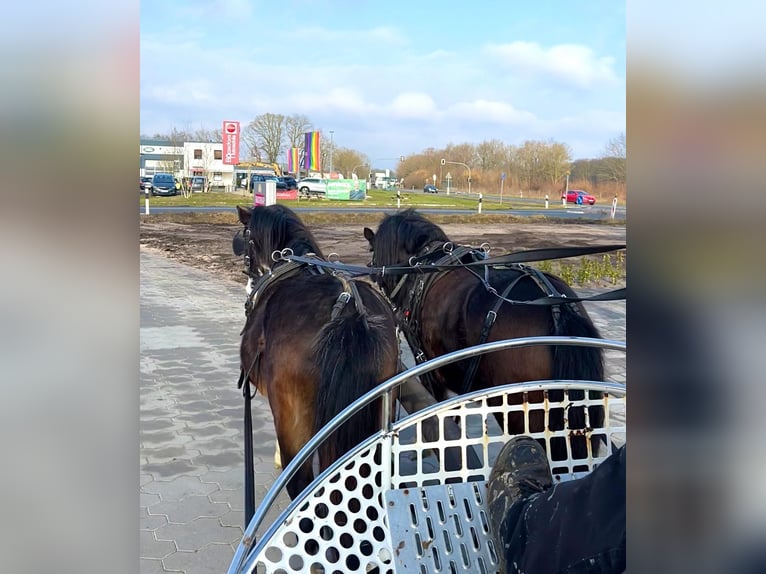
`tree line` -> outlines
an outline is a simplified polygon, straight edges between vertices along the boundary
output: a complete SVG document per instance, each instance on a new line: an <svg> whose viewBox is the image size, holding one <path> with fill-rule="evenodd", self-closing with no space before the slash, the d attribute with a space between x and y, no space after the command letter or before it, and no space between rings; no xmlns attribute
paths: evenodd
<svg viewBox="0 0 766 574"><path fill-rule="evenodd" d="M451 188L463 189L467 187L469 172L463 166L453 164L441 165L441 159L469 166L472 189L494 192L502 185L508 190L524 190L530 192L559 192L569 182L570 186L607 187L624 192L626 180L626 142L624 132L607 142L599 158L572 160L571 150L567 144L554 141L529 140L520 145L513 145L494 139L477 143L448 144L444 149L429 148L406 157L396 166L395 175L401 179L406 187L421 187L436 175L438 187L445 188L448 178ZM295 146L303 152L305 133L312 130L312 123L307 116L299 114L287 115L266 113L256 117L243 128L241 137L242 149L241 159L284 164L287 150ZM362 178L377 170L365 154L357 150L336 146L328 134L321 132L321 161L324 170L329 170L331 154L333 169L349 177L352 171ZM179 146L185 141L222 141L221 130L197 129L179 129L174 127L169 134L154 134L154 138L167 140Z"/></svg>

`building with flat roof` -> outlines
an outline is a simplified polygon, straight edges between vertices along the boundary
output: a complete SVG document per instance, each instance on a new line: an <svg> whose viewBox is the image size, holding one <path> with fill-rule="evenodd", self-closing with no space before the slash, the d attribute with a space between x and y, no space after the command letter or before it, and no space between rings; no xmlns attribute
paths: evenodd
<svg viewBox="0 0 766 574"><path fill-rule="evenodd" d="M224 164L222 160L223 152L223 142L173 142L165 140L147 139L140 139L140 176L151 176L157 173L170 173L179 179L187 177L198 176L205 176L211 187L233 188L235 166Z"/></svg>

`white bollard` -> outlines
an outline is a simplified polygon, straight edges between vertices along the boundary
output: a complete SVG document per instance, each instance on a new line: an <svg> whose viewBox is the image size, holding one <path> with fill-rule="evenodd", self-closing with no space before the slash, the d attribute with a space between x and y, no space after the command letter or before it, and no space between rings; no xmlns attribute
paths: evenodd
<svg viewBox="0 0 766 574"><path fill-rule="evenodd" d="M397 189L397 209L400 209L401 203L401 193L400 189Z"/></svg>
<svg viewBox="0 0 766 574"><path fill-rule="evenodd" d="M482 210L482 193L479 193L478 196L478 213L481 214Z"/></svg>
<svg viewBox="0 0 766 574"><path fill-rule="evenodd" d="M611 219L613 219L615 218L617 203L617 197L615 194L615 196L612 203L611 212Z"/></svg>
<svg viewBox="0 0 766 574"><path fill-rule="evenodd" d="M565 209L567 206L567 201L566 192L562 198L562 205Z"/></svg>
<svg viewBox="0 0 766 574"><path fill-rule="evenodd" d="M147 215L150 213L149 200L150 193L149 189L145 188L145 214Z"/></svg>
<svg viewBox="0 0 766 574"><path fill-rule="evenodd" d="M549 205L549 198L547 194L546 193L545 200L545 209L548 209Z"/></svg>

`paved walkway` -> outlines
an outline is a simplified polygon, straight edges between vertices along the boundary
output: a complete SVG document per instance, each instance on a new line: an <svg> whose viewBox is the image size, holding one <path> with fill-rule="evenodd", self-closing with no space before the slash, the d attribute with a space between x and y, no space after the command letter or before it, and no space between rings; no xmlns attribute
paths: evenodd
<svg viewBox="0 0 766 574"><path fill-rule="evenodd" d="M174 262L160 255L141 250L141 287L140 444L140 541L141 572L145 574L169 571L191 574L225 572L243 532L243 467L242 396L237 388L239 332L244 322L244 287L233 282L211 278L209 274ZM257 496L259 500L275 477L273 462L275 439L271 414L267 403L259 396L253 401Z"/></svg>
<svg viewBox="0 0 766 574"><path fill-rule="evenodd" d="M242 396L237 388L239 332L244 322L244 287L227 280L219 280L207 273L176 263L156 253L141 249L141 295L140 436L140 537L141 573L176 572L195 574L225 572L243 532L243 469ZM276 476L273 464L275 437L269 405L258 395L253 403L257 500L261 498ZM604 337L625 341L625 303L588 303L588 308ZM623 353L610 353L608 376L614 381L625 382L625 361ZM273 516L289 502L283 495Z"/></svg>

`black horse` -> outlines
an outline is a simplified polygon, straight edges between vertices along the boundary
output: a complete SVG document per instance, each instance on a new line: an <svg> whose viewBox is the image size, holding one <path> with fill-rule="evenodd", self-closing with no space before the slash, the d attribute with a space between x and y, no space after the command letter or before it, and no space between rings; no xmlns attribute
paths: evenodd
<svg viewBox="0 0 766 574"><path fill-rule="evenodd" d="M282 465L287 465L310 438L341 410L361 395L398 372L399 349L395 319L388 303L373 284L322 271L316 266L285 261L277 252L323 258L322 252L310 232L294 212L280 204L266 207L236 208L245 229L234 237L235 254L245 255L249 273L255 283L248 299L248 313L241 341L241 365L247 382L268 398L275 424ZM352 418L319 451L320 469L324 469L359 442L381 427L379 401ZM312 464L308 461L288 484L288 493L294 498L313 480Z"/></svg>
<svg viewBox="0 0 766 574"><path fill-rule="evenodd" d="M572 289L560 278L523 265L508 265L501 268L461 268L431 273L413 272L403 276L388 274L377 275L377 280L399 313L402 327L417 357L429 359L484 342L531 336L575 336L599 338L599 333L580 302L570 302L553 306L513 304L533 300L556 293L576 298ZM536 345L497 352L446 366L435 371L428 382L434 395L440 400L446 398L448 391L458 394L510 383L548 379L603 380L604 371L602 351L593 347ZM373 267L420 264L420 266L481 260L483 254L474 250L455 248L441 228L410 208L383 218L376 233L365 227L364 234L371 246ZM584 407L574 407L566 414L562 412L551 413L549 428L556 431L564 427L564 416L568 418L570 428L585 428ZM510 434L521 434L525 431L522 416L510 416L506 424ZM583 458L588 454L585 439L578 436L572 444L574 458ZM604 418L603 407L589 407L590 426L601 426ZM538 431L544 429L541 412L532 423ZM544 398L530 395L529 402L542 402Z"/></svg>

